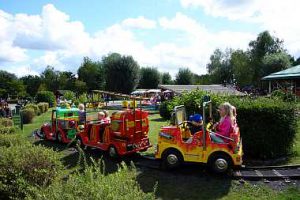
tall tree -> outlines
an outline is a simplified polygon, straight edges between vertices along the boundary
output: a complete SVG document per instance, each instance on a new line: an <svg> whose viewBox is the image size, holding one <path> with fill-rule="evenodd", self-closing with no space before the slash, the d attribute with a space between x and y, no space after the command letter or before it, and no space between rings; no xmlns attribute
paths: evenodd
<svg viewBox="0 0 300 200"><path fill-rule="evenodd" d="M162 73L161 78L162 82L161 80L162 84L167 84L165 85L172 84L173 84L172 78L170 74L168 72Z"/></svg>
<svg viewBox="0 0 300 200"><path fill-rule="evenodd" d="M18 79L14 74L1 70L0 71L0 97L2 98L6 98L10 96L13 96L13 98L19 96L25 96L25 88L22 81L18 80Z"/></svg>
<svg viewBox="0 0 300 200"><path fill-rule="evenodd" d="M89 91L97 89L103 89L105 84L105 81L104 70L101 62L93 62L90 58L86 57L83 60L83 62L79 68L78 71L78 79L86 83L87 88Z"/></svg>
<svg viewBox="0 0 300 200"><path fill-rule="evenodd" d="M190 85L194 83L193 80L194 74L187 68L180 68L177 74L176 73L175 83L178 85Z"/></svg>
<svg viewBox="0 0 300 200"><path fill-rule="evenodd" d="M140 69L140 73L139 88L147 89L156 88L157 88L159 83L160 83L160 74L157 68L147 67L146 68L142 68Z"/></svg>
<svg viewBox="0 0 300 200"><path fill-rule="evenodd" d="M20 80L24 82L23 83L26 89L26 93L30 95L32 97L34 97L38 91L39 88L42 82L41 78L39 76L27 75L28 76L21 77Z"/></svg>
<svg viewBox="0 0 300 200"><path fill-rule="evenodd" d="M275 53L285 52L285 50L283 47L283 41L278 38L271 35L268 31L263 31L265 32L260 33L257 38L249 43L249 51L250 55L251 67L253 70L253 81L257 86L264 74L263 63L264 56Z"/></svg>
<svg viewBox="0 0 300 200"><path fill-rule="evenodd" d="M59 79L58 77L59 84L59 88L65 90L71 90L75 92L76 92L74 86L75 88L75 83L76 79L75 74L71 73L73 72L65 71L61 71L63 72L59 72Z"/></svg>
<svg viewBox="0 0 300 200"><path fill-rule="evenodd" d="M130 56L121 56L120 54L116 53L112 53L105 57L102 60L105 71L106 89L112 91L124 93L128 94L132 92L137 86L139 79L139 66L137 62Z"/></svg>
<svg viewBox="0 0 300 200"><path fill-rule="evenodd" d="M248 54L242 50L237 50L233 52L231 56L230 63L233 69L233 73L235 80L236 84L240 87L243 87L248 85L252 85L253 75L253 70L250 66L250 59Z"/></svg>
<svg viewBox="0 0 300 200"><path fill-rule="evenodd" d="M59 89L59 72L54 69L53 67L49 66L47 66L45 70L42 72L41 77L42 81L47 89L47 90L55 92L55 91Z"/></svg>
<svg viewBox="0 0 300 200"><path fill-rule="evenodd" d="M268 54L264 56L263 60L263 65L261 75L264 76L268 75L272 73L280 71L286 69L290 66L291 66L290 57L287 53L283 52L279 52L279 53Z"/></svg>

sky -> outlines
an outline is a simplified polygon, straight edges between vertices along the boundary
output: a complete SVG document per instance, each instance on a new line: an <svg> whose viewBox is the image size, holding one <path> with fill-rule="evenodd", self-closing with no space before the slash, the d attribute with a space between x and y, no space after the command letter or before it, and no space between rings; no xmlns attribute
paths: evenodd
<svg viewBox="0 0 300 200"><path fill-rule="evenodd" d="M299 0L184 0L58 0L54 1L46 0L0 0L0 70L5 70L15 74L19 77L30 74L39 75L48 65L52 66L57 70L65 70L75 73L86 55L97 62L110 53L115 52L125 55L130 55L143 67L157 67L160 72L169 72L173 77L180 68L187 67L193 72L199 74L205 74L207 65L210 56L216 48L224 49L229 48L246 50L250 41L256 39L258 33L268 29L271 34L284 40L285 47L291 55L297 58L300 56L300 28L299 24L300 14L299 10L300 4Z"/></svg>

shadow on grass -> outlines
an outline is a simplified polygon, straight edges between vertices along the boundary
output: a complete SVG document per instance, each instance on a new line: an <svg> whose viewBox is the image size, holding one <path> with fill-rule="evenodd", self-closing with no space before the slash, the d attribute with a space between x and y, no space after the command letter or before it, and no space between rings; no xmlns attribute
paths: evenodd
<svg viewBox="0 0 300 200"><path fill-rule="evenodd" d="M181 200L210 199L218 199L228 194L231 187L231 178L224 176L218 176L209 174L204 171L203 167L196 165L189 166L184 166L180 169L171 171L153 170L146 170L138 175L137 180L141 188L145 192L149 192L153 191L153 188L156 187L156 194L157 198L165 200L174 199Z"/></svg>
<svg viewBox="0 0 300 200"><path fill-rule="evenodd" d="M165 122L169 121L162 118L153 118L155 119L150 119L150 121L159 122Z"/></svg>

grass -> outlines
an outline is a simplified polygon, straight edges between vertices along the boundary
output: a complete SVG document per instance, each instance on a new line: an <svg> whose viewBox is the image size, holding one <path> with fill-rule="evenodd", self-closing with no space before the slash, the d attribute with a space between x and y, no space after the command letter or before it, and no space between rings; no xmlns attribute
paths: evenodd
<svg viewBox="0 0 300 200"><path fill-rule="evenodd" d="M245 182L247 183L241 183L226 177L219 177L203 173L204 169L198 166L191 165L193 166L184 166L180 169L175 171L166 171L147 169L139 170L136 178L142 190L146 192L153 191L153 188L156 187L156 197L163 200L174 199L182 200L185 199L220 199L224 200L235 199L247 200L254 199L300 199L300 191L293 186L282 187L279 182L279 186L269 186L261 182L255 183ZM75 168L79 157L77 152L70 152L64 145L60 145L53 142L44 142L43 145L61 151L63 155L62 161L66 168L66 172L70 172L70 169ZM149 137L152 144L156 144L157 140L157 134L159 133L160 127L168 124L168 121L162 120L158 114L152 114L149 116L150 124L150 128ZM23 135L27 137L32 135L33 130L40 127L45 122L50 121L51 111L48 112L34 118L33 123L24 126ZM294 148L295 156L291 159L290 163L300 163L300 130L299 130ZM114 173L117 171L118 163L112 161L104 156L105 165L109 173ZM98 151L91 151L87 153L87 157L99 158L103 155ZM146 154L153 154L153 147Z"/></svg>

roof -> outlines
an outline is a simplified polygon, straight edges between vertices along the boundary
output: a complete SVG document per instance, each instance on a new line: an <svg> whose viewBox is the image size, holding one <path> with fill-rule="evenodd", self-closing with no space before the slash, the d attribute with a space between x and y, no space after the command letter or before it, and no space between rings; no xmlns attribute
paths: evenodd
<svg viewBox="0 0 300 200"><path fill-rule="evenodd" d="M300 65L298 65L293 67L277 72L276 72L262 78L262 80L268 80L285 79L300 79Z"/></svg>
<svg viewBox="0 0 300 200"><path fill-rule="evenodd" d="M222 85L215 84L213 85L159 85L159 89L160 88L164 90L170 90L178 94L182 94L184 92L189 92L193 90L200 90L210 92L215 94L234 95L241 96L246 95L232 87L226 87Z"/></svg>

